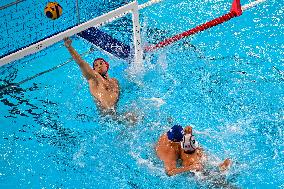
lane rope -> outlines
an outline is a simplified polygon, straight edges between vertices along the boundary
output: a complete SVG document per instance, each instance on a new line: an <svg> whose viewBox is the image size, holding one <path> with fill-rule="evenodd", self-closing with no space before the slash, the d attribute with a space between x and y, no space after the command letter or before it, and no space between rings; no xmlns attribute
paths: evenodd
<svg viewBox="0 0 284 189"><path fill-rule="evenodd" d="M224 15L207 22L203 24L199 25L194 28L166 39L156 44L144 47L144 51L146 52L150 52L155 50L169 45L177 41L189 36L205 30L210 28L228 21L233 18L242 15L242 12L259 4L266 1L267 0L258 0L248 4L241 7L240 0L233 0L232 5L230 12Z"/></svg>

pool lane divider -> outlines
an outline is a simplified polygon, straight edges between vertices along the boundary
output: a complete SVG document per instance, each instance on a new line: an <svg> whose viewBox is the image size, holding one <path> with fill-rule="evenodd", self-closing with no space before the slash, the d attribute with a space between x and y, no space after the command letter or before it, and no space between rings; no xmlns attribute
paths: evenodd
<svg viewBox="0 0 284 189"><path fill-rule="evenodd" d="M144 51L146 52L150 52L160 48L164 47L173 43L184 38L197 33L205 30L210 28L228 21L233 18L241 15L242 13L242 8L240 2L240 0L233 0L232 6L230 12L224 15L207 22L198 26L194 28L166 39L156 44L144 47Z"/></svg>

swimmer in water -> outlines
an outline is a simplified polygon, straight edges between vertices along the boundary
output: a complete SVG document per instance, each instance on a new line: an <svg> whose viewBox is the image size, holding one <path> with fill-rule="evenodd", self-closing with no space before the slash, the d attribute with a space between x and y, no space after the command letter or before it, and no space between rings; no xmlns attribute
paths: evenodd
<svg viewBox="0 0 284 189"><path fill-rule="evenodd" d="M71 38L65 38L64 43L69 52L80 68L84 77L85 77L89 84L89 90L91 94L94 98L97 104L103 113L112 113L115 111L115 107L119 98L119 84L116 78L110 78L108 74L109 67L109 63L102 58L98 58L94 60L92 67L86 62L82 59L76 50L71 46L72 42Z"/></svg>
<svg viewBox="0 0 284 189"><path fill-rule="evenodd" d="M194 137L192 133L192 127L188 126L183 129L181 125L174 125L168 132L164 134L160 137L156 146L156 152L158 157L164 162L164 166L166 173L170 176L189 171L204 171L204 159L206 159L202 148L198 146L198 144ZM219 165L219 171L223 171L227 170L231 163L231 159L227 159ZM179 159L183 162L181 167L177 167L177 162Z"/></svg>

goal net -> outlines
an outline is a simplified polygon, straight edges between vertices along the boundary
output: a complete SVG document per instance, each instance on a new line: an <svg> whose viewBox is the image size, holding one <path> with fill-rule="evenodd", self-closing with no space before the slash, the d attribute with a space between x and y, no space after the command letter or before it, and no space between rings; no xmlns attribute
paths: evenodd
<svg viewBox="0 0 284 189"><path fill-rule="evenodd" d="M45 17L43 10L46 4L42 2L35 2L31 8L30 3L25 3L24 0L18 0L13 4L1 6L0 11L1 20L0 45L0 66L2 66L39 52L70 36L76 35L100 48L105 51L121 58L126 59L133 58L132 62L138 64L142 62L142 53L140 33L139 16L138 11L139 7L136 1L129 3L125 1L116 4L116 6L108 4L108 8L105 6L103 7L97 4L88 5L89 9L79 9L78 7L84 6L75 0L71 1L61 1L60 3L63 8L63 15L58 19L53 21ZM114 32L119 24L125 31L124 33ZM130 49L132 49L133 56L130 56ZM112 11L104 13L107 9ZM85 14L87 10L90 14Z"/></svg>

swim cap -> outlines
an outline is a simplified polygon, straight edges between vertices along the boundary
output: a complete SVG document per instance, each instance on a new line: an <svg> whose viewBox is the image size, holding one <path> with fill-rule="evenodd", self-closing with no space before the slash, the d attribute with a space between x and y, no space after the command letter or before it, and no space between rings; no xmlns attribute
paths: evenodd
<svg viewBox="0 0 284 189"><path fill-rule="evenodd" d="M193 153L196 149L198 146L198 142L196 141L194 136L190 134L186 134L185 136L184 134L181 144L181 146L183 150L188 152Z"/></svg>
<svg viewBox="0 0 284 189"><path fill-rule="evenodd" d="M178 125L174 125L167 133L168 139L175 142L179 142L182 141L184 133L182 126Z"/></svg>
<svg viewBox="0 0 284 189"><path fill-rule="evenodd" d="M106 63L107 69L108 71L109 67L109 63L106 61L104 60L106 59L101 58L96 58L98 59L95 59L93 63L93 68L94 66L96 61L100 60L104 61L105 65Z"/></svg>

